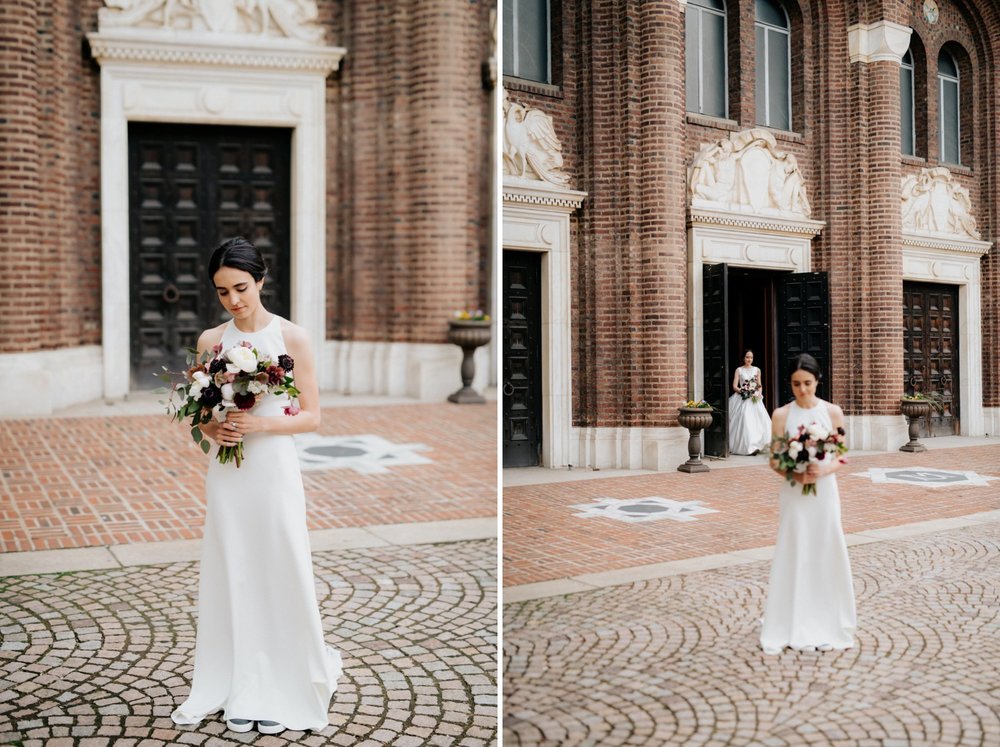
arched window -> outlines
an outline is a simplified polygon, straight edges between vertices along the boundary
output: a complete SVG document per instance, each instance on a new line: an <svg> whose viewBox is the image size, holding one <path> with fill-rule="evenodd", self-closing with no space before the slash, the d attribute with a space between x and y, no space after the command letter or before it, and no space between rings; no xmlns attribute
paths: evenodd
<svg viewBox="0 0 1000 747"><path fill-rule="evenodd" d="M908 49L902 59L900 71L901 125L901 152L905 155L916 155L916 149L914 67L912 52Z"/></svg>
<svg viewBox="0 0 1000 747"><path fill-rule="evenodd" d="M959 105L960 99L960 91L959 68L954 58L947 51L942 51L938 57L939 111L939 160L946 163L961 164L960 147L961 126Z"/></svg>
<svg viewBox="0 0 1000 747"><path fill-rule="evenodd" d="M786 11L774 0L755 0L756 66L756 120L758 124L779 129L791 130L790 25Z"/></svg>
<svg viewBox="0 0 1000 747"><path fill-rule="evenodd" d="M717 117L727 117L727 104L728 100L727 83L726 8L723 0L689 0L686 7L685 53L686 57L686 110Z"/></svg>

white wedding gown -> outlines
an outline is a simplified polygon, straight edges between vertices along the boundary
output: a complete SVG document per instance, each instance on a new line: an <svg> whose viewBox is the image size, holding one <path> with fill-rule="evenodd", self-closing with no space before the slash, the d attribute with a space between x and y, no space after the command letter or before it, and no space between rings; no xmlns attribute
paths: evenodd
<svg viewBox="0 0 1000 747"><path fill-rule="evenodd" d="M729 449L731 453L746 455L769 448L771 436L771 420L761 398L755 403L752 398L744 400L738 392L734 392L729 399L728 413L729 433ZM753 366L749 370L742 366L738 370L741 384L745 381L754 379L759 373L759 369Z"/></svg>
<svg viewBox="0 0 1000 747"><path fill-rule="evenodd" d="M300 468L292 436L252 433L244 436L244 460L238 469L234 460L224 465L216 461L217 444L210 450L206 484L207 507L199 577L197 635L192 689L188 698L171 715L176 724L193 724L222 709L225 717L276 721L292 730L319 730L328 725L328 707L341 673L341 655L324 641L314 581ZM278 316L263 329L253 333L240 332L230 320L221 342L226 350L244 340L276 357L286 352ZM268 395L250 412L259 416L284 417L287 396Z"/></svg>
<svg viewBox="0 0 1000 747"><path fill-rule="evenodd" d="M796 649L825 646L835 649L851 648L856 627L855 601L850 562L842 529L838 483L835 475L825 475L816 482L816 495L802 495L802 485L783 482L779 495L780 519L760 639L764 653L779 654L786 646ZM799 425L818 423L830 431L832 425L825 401L820 400L814 408L804 409L791 402L786 425L786 433L796 433Z"/></svg>

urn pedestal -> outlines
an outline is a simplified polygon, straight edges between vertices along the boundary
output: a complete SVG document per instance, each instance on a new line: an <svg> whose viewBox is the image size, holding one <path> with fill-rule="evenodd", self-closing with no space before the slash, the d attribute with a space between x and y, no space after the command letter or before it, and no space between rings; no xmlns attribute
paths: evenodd
<svg viewBox="0 0 1000 747"><path fill-rule="evenodd" d="M689 473L708 472L710 467L700 461L701 445L701 431L711 426L713 419L713 411L705 408L691 408L681 407L679 411L678 419L681 425L689 430L689 439L688 444L689 460L676 468L680 471Z"/></svg>
<svg viewBox="0 0 1000 747"><path fill-rule="evenodd" d="M462 388L447 397L449 401L460 404L483 404L486 400L471 387L475 371L474 355L475 349L489 342L491 338L491 322L487 320L462 320L454 319L449 321L448 341L457 345L463 350L463 359L461 365Z"/></svg>
<svg viewBox="0 0 1000 747"><path fill-rule="evenodd" d="M898 450L905 452L917 453L926 451L926 447L918 441L919 434L918 429L920 419L926 417L930 414L931 406L930 402L918 400L904 400L900 402L901 411L908 421L908 432L909 442Z"/></svg>

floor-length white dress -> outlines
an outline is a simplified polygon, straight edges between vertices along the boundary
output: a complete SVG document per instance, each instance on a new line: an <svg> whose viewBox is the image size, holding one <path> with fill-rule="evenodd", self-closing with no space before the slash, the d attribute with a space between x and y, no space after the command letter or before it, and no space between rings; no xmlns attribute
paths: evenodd
<svg viewBox="0 0 1000 747"><path fill-rule="evenodd" d="M818 478L815 495L802 495L803 485L784 481L779 494L780 519L760 639L764 653L779 654L786 646L795 649L825 648L844 649L852 647L856 624L855 598L848 552L841 524L841 512L837 477L831 474ZM801 408L794 402L790 403L786 426L786 433L796 434L799 426L817 423L831 431L832 425L826 403L820 399L813 408Z"/></svg>
<svg viewBox="0 0 1000 747"><path fill-rule="evenodd" d="M769 448L771 433L771 421L761 397L755 403L753 398L743 399L740 393L734 392L729 399L728 413L729 433L729 449L731 453L746 455ZM759 369L755 367L748 369L742 366L738 368L740 384L753 379L759 374Z"/></svg>
<svg viewBox="0 0 1000 747"><path fill-rule="evenodd" d="M341 655L324 641L315 587L306 520L304 492L293 436L251 433L244 437L244 460L238 469L233 461L223 465L216 461L217 444L210 451L206 485L207 507L199 577L197 634L192 687L189 697L171 715L176 724L197 724L207 715L223 709L224 717L276 721L291 730L319 730L328 725L328 706L341 673ZM225 350L245 340L275 357L286 352L279 317L275 315L267 326L253 333L242 332L230 321L223 332L222 343ZM284 417L287 396L267 395L250 413L270 417Z"/></svg>

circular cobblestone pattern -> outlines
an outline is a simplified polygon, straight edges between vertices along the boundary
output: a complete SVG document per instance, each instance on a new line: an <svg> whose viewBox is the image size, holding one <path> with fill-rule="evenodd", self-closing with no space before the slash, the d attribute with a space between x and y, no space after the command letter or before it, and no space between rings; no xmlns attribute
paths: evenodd
<svg viewBox="0 0 1000 747"><path fill-rule="evenodd" d="M345 670L331 704L329 727L320 732L287 731L275 736L227 731L219 713L209 717L196 727L177 727L169 713L189 692L195 638L197 562L112 570L0 578L0 744L141 747L248 744L276 747L283 745L488 745L496 742L496 541L473 542L313 553L314 567L327 640L343 652Z"/></svg>
<svg viewBox="0 0 1000 747"><path fill-rule="evenodd" d="M762 562L505 606L504 745L849 745L891 747L1000 744L1000 523L893 541L855 546L850 551L855 580L859 626L855 648L842 652L786 652L778 656L764 656L757 643L770 563Z"/></svg>

